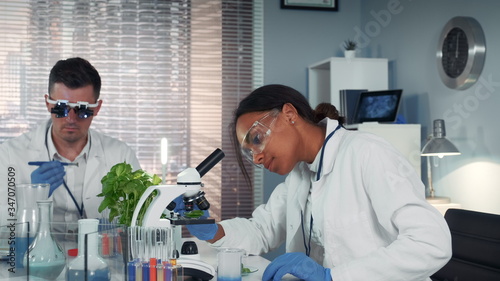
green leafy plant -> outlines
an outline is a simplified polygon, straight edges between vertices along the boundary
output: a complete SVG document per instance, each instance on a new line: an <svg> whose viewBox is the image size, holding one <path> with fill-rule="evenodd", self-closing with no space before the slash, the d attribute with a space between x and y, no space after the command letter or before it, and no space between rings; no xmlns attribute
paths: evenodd
<svg viewBox="0 0 500 281"><path fill-rule="evenodd" d="M344 41L344 49L347 50L355 50L357 47L357 42L356 42L352 40L348 39L349 40Z"/></svg>
<svg viewBox="0 0 500 281"><path fill-rule="evenodd" d="M115 217L119 217L118 223L130 226L134 211L142 195L148 187L159 184L163 181L156 174L151 175L140 169L132 172L132 165L123 162L113 166L107 174L101 179L102 187L102 192L96 196L104 198L97 211L102 212L106 209L109 209L109 220L112 221ZM140 211L137 220L137 225L142 225L142 219L148 207L156 195L154 191L147 199Z"/></svg>

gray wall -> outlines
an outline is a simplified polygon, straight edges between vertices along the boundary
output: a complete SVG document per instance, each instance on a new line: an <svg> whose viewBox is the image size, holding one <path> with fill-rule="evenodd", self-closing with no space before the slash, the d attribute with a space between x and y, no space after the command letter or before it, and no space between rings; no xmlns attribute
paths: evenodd
<svg viewBox="0 0 500 281"><path fill-rule="evenodd" d="M332 56L343 56L343 50L341 46L344 40L355 36L352 27L360 25L361 13L359 0L349 0L349 5L341 6L340 12L282 9L280 7L280 0L264 0L264 84L283 84L294 88L307 96L307 66ZM284 180L284 177L266 171L264 193L266 199L276 185Z"/></svg>
<svg viewBox="0 0 500 281"><path fill-rule="evenodd" d="M405 97L404 104L407 119L411 122L421 124L423 128L422 138L432 132L432 120L440 118L446 121L447 137L463 152L461 156L446 157L437 161L438 166L433 168L434 185L438 195L451 197L452 201L461 204L463 208L500 214L500 153L498 124L495 115L500 105L500 38L498 29L499 23L500 1L493 0L469 1L460 0L422 1L413 1L406 0L400 1L401 13L392 16L378 36L374 37L368 48L376 48L382 57L388 57L393 63L391 86L403 88ZM442 28L448 20L456 16L469 16L477 19L483 28L486 39L486 62L479 81L469 89L461 91L449 89L441 81L437 71L435 54ZM363 25L375 20L374 14L387 10L387 1L363 1L362 10Z"/></svg>
<svg viewBox="0 0 500 281"><path fill-rule="evenodd" d="M422 124L422 140L432 132L432 120L442 118L446 121L447 136L461 151L463 155L447 157L438 160L433 170L434 185L437 195L451 197L452 201L461 204L463 208L500 214L500 133L495 115L500 108L500 33L498 28L500 24L500 1L494 0L467 1L463 0L422 0L418 1L404 0L339 0L339 12L279 9L279 0L265 0L264 23L264 63L265 84L281 83L295 88L307 96L307 66L332 56L342 56L341 44L345 39L352 38L360 39L365 46L359 56L366 57L382 57L390 59L390 88L404 88L402 111L408 122ZM454 16L471 16L479 21L485 33L487 48L485 65L479 82L467 90L460 91L447 88L440 80L436 65L436 52L439 35L446 22ZM265 172L265 190L266 198L284 177ZM426 183L426 158L422 158L423 167L422 174ZM389 13L388 5L396 5L397 13ZM360 36L361 31L367 31L364 36Z"/></svg>

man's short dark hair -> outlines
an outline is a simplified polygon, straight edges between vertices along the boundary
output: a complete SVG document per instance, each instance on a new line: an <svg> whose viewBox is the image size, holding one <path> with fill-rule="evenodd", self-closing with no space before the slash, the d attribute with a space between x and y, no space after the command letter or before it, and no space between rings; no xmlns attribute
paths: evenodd
<svg viewBox="0 0 500 281"><path fill-rule="evenodd" d="M96 101L99 99L101 86L101 79L97 70L86 60L82 58L77 57L64 60L59 60L54 66L50 72L48 89L49 97L54 87L54 83L63 83L67 87L71 89L76 89L90 85L92 85L95 99Z"/></svg>

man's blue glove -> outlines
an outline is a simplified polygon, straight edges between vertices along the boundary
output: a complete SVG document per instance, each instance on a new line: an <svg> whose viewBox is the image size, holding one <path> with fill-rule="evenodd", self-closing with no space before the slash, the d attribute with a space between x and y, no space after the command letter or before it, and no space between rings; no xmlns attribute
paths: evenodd
<svg viewBox="0 0 500 281"><path fill-rule="evenodd" d="M52 195L53 191L59 187L62 183L65 175L65 171L63 165L58 161L51 161L44 163L31 173L31 183L34 184L46 183L50 184L49 197Z"/></svg>
<svg viewBox="0 0 500 281"><path fill-rule="evenodd" d="M278 257L268 265L263 274L262 280L265 281L273 280L274 281L281 280L283 276L289 273L302 280L309 281L331 281L330 269L322 266L303 253L297 252L287 253Z"/></svg>
<svg viewBox="0 0 500 281"><path fill-rule="evenodd" d="M210 240L214 238L218 228L217 224L189 224L185 226L191 234L201 240ZM176 203L174 211L182 215L186 214L185 205L183 199L183 195L181 195L172 201ZM199 218L204 219L209 218L209 214L208 210L204 210L204 215ZM199 210L198 206L195 203L193 210Z"/></svg>

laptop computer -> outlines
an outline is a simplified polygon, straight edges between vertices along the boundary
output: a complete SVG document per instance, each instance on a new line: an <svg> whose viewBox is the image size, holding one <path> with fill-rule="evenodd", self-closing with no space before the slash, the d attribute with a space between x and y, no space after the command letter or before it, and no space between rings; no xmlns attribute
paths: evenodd
<svg viewBox="0 0 500 281"><path fill-rule="evenodd" d="M389 123L393 123L397 120L397 116L400 104L402 93L402 89L395 89L393 90L367 91L360 93L354 114L352 124L347 127L350 128L357 128L357 124L368 122Z"/></svg>

